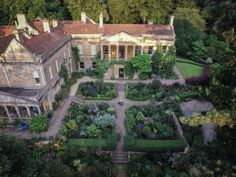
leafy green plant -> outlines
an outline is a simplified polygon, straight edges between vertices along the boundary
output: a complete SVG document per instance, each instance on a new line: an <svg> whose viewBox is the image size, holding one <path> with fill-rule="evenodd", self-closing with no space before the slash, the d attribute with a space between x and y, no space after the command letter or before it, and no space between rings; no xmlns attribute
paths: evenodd
<svg viewBox="0 0 236 177"><path fill-rule="evenodd" d="M142 134L146 136L148 136L151 132L152 134L152 131L150 127L148 126L144 126L142 130Z"/></svg>
<svg viewBox="0 0 236 177"><path fill-rule="evenodd" d="M79 130L78 125L75 119L70 119L70 120L66 122L66 125L69 129L74 130L78 130L78 128Z"/></svg>
<svg viewBox="0 0 236 177"><path fill-rule="evenodd" d="M29 121L29 125L30 129L34 132L39 133L43 131L46 131L49 127L49 121L45 115L41 114L37 116L33 116Z"/></svg>
<svg viewBox="0 0 236 177"><path fill-rule="evenodd" d="M140 110L136 116L136 121L144 121L145 117L141 111Z"/></svg>
<svg viewBox="0 0 236 177"><path fill-rule="evenodd" d="M102 115L96 118L95 119L95 123L98 127L103 129L109 127L114 127L115 123L115 116L110 114L104 114L106 115Z"/></svg>
<svg viewBox="0 0 236 177"><path fill-rule="evenodd" d="M101 135L102 131L94 124L89 125L91 126L86 127L85 131L87 136L90 138L96 138L101 137Z"/></svg>

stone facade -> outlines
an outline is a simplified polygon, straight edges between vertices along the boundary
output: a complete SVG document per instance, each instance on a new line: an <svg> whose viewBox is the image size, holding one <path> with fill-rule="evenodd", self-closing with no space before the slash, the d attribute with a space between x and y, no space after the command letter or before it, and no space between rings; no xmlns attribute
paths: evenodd
<svg viewBox="0 0 236 177"><path fill-rule="evenodd" d="M1 111L0 117L7 117L11 119L18 117L24 119L26 119L33 115L33 114L53 110L52 104L56 95L61 88L61 80L59 76L59 71L63 63L71 74L72 70L71 36L66 34L60 29L48 27L46 31L36 36L30 34L37 30L33 29L29 34L23 29L29 25L22 16L18 16L18 23L17 30L9 42L3 38L0 38L0 45L3 45L7 41L5 49L1 51L0 60L0 113Z"/></svg>

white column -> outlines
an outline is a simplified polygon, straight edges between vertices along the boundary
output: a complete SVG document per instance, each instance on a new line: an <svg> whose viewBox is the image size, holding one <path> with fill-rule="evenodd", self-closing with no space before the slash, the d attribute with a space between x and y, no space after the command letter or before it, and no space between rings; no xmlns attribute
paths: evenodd
<svg viewBox="0 0 236 177"><path fill-rule="evenodd" d="M101 61L103 58L103 45L101 45Z"/></svg>
<svg viewBox="0 0 236 177"><path fill-rule="evenodd" d="M109 49L109 61L111 61L111 45L108 45Z"/></svg>
<svg viewBox="0 0 236 177"><path fill-rule="evenodd" d="M31 117L31 113L29 107L28 106L26 107L29 118Z"/></svg>
<svg viewBox="0 0 236 177"><path fill-rule="evenodd" d="M135 57L135 45L133 45L133 57Z"/></svg>
<svg viewBox="0 0 236 177"><path fill-rule="evenodd" d="M37 107L39 114L41 114L41 110L39 106L37 106Z"/></svg>
<svg viewBox="0 0 236 177"><path fill-rule="evenodd" d="M9 119L10 121L11 119L10 114L8 109L7 106L4 106L6 112Z"/></svg>
<svg viewBox="0 0 236 177"><path fill-rule="evenodd" d="M118 44L116 45L117 49L116 58L118 62L119 56L119 45Z"/></svg>
<svg viewBox="0 0 236 177"><path fill-rule="evenodd" d="M128 56L128 45L125 45L125 60L127 60Z"/></svg>
<svg viewBox="0 0 236 177"><path fill-rule="evenodd" d="M21 119L21 115L18 107L16 106L15 105L15 109L17 113L19 119L20 117Z"/></svg>
<svg viewBox="0 0 236 177"><path fill-rule="evenodd" d="M142 44L141 49L141 54L143 54L143 50L144 46Z"/></svg>

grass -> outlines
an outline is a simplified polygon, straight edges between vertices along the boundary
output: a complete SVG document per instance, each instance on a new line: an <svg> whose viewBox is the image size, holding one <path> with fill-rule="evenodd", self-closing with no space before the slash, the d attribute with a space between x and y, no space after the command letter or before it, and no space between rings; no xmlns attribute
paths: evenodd
<svg viewBox="0 0 236 177"><path fill-rule="evenodd" d="M133 142L129 142L129 141L125 143L125 149L130 151L145 152L165 152L169 151L173 152L184 151L186 144L183 139L169 140L154 140L138 139L134 139Z"/></svg>
<svg viewBox="0 0 236 177"><path fill-rule="evenodd" d="M190 78L188 77L199 76L201 75L203 71L203 67L199 65L197 65L193 63L188 63L180 61L177 61L176 64L184 78L185 79Z"/></svg>

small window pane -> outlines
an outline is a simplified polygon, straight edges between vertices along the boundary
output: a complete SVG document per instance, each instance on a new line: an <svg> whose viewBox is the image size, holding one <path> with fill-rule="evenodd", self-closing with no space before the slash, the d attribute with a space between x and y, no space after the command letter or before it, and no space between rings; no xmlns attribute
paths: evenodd
<svg viewBox="0 0 236 177"><path fill-rule="evenodd" d="M153 46L149 46L148 50L148 54L152 54L153 52Z"/></svg>
<svg viewBox="0 0 236 177"><path fill-rule="evenodd" d="M84 62L80 62L80 68L84 68Z"/></svg>
<svg viewBox="0 0 236 177"><path fill-rule="evenodd" d="M91 45L91 55L96 55L96 45Z"/></svg>

